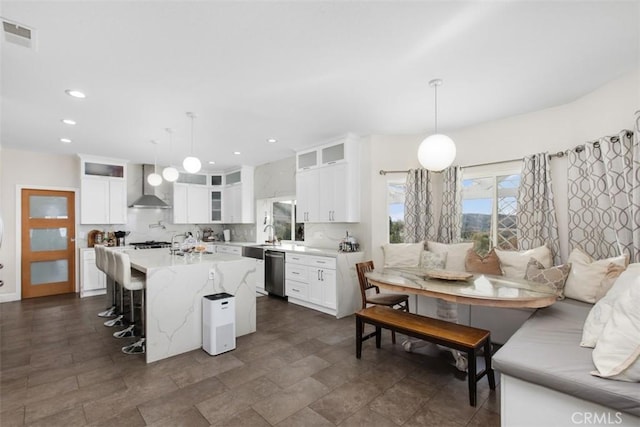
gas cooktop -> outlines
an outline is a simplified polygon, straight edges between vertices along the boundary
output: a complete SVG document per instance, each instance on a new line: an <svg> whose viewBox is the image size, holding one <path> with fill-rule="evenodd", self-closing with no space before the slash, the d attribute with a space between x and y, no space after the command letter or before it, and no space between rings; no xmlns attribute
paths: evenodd
<svg viewBox="0 0 640 427"><path fill-rule="evenodd" d="M134 249L142 249L163 248L167 248L171 246L171 242L153 241L147 241L143 242L135 242L130 244L136 248Z"/></svg>

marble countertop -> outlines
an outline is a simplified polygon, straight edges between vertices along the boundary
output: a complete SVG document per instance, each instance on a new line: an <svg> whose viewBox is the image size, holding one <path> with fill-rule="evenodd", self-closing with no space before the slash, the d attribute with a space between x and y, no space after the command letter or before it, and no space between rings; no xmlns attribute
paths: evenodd
<svg viewBox="0 0 640 427"><path fill-rule="evenodd" d="M145 273L150 269L167 267L208 263L224 261L229 261L241 259L242 257L238 255L228 254L186 254L182 255L170 254L168 247L155 249L136 250L132 249L124 251L129 254L132 268Z"/></svg>
<svg viewBox="0 0 640 427"><path fill-rule="evenodd" d="M348 253L346 252L341 252L337 249L319 248L310 247L302 245L286 243L281 243L283 244L271 245L251 244L246 246L258 246L262 247L266 250L272 250L284 252L296 253L319 256L333 257L337 257L338 255Z"/></svg>
<svg viewBox="0 0 640 427"><path fill-rule="evenodd" d="M407 292L444 299L448 301L474 305L484 305L488 306L541 308L553 304L556 300L555 290L550 286L519 279L505 278L501 276L482 275L476 274L468 281L449 281L429 278L427 270L412 268L387 268L381 270L377 269L366 273L367 278L377 285L395 291Z"/></svg>

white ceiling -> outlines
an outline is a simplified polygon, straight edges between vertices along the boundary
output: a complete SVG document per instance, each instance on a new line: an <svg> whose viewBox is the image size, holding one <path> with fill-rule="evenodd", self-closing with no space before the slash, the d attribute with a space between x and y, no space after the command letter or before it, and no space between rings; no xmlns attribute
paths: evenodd
<svg viewBox="0 0 640 427"><path fill-rule="evenodd" d="M151 140L158 140L158 163L169 162L169 138L164 128L174 128L172 163L178 165L189 150L191 135L186 111L195 111L195 154L205 162L215 160L217 169L239 164L257 165L290 156L297 150L349 132L360 134L426 134L434 130L434 94L427 81L437 77L445 80L438 92L439 130L449 130L569 102L639 66L640 4L627 1L495 2L412 2L396 1L252 2L120 1L116 2L2 1L1 17L36 29L37 49L32 50L2 41L2 93L1 146L58 153L84 153L128 159L137 163L154 161ZM65 95L65 89L80 89L88 95L83 101ZM78 121L74 128L60 123L64 117ZM73 139L71 145L58 142L61 136ZM264 142L271 137L279 139L275 145Z"/></svg>

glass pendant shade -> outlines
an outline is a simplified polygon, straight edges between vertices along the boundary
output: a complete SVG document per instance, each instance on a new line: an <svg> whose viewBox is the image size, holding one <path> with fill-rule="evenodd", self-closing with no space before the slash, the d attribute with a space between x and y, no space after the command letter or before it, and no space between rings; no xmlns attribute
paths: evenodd
<svg viewBox="0 0 640 427"><path fill-rule="evenodd" d="M169 182L173 182L177 180L179 176L179 171L175 168L171 166L169 166L164 168L162 172L162 176L165 180Z"/></svg>
<svg viewBox="0 0 640 427"><path fill-rule="evenodd" d="M201 163L199 159L198 158L191 156L187 156L183 161L183 166L186 171L190 173L197 173L201 168Z"/></svg>
<svg viewBox="0 0 640 427"><path fill-rule="evenodd" d="M418 159L420 163L425 169L436 172L441 171L450 166L453 162L456 156L456 147L452 139L445 135L441 134L434 134L423 140L418 149Z"/></svg>
<svg viewBox="0 0 640 427"><path fill-rule="evenodd" d="M159 186L162 182L162 177L158 174L154 172L154 173L149 174L147 178L148 183L152 186Z"/></svg>

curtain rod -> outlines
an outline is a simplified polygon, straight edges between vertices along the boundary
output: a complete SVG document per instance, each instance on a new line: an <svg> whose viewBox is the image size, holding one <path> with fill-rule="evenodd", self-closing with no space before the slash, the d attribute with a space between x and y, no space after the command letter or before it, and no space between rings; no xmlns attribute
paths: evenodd
<svg viewBox="0 0 640 427"><path fill-rule="evenodd" d="M461 166L461 168L465 168L483 166L499 164L512 162L516 161L520 161L523 159L521 158L515 158L517 159L513 159L500 161L489 162L480 164L469 165L465 166ZM379 173L381 175L401 173L405 173L405 174L409 172L409 170L380 170ZM442 173L440 172L435 172L438 173Z"/></svg>
<svg viewBox="0 0 640 427"><path fill-rule="evenodd" d="M572 149L568 149L564 151L559 151L553 154L549 154L550 159L554 157L562 158L569 153L569 151L573 150L578 153L584 150L585 144L580 145L576 146ZM517 159L504 160L471 165L461 166L462 169L466 168L484 166L499 164L523 160L523 158L515 158ZM382 170L382 168L379 172L380 175L394 174L401 173L408 173L410 170ZM619 136L611 136L611 142L615 143L619 142ZM633 134L633 132L628 130L624 130L620 132L626 132L626 136L631 137ZM599 147L599 141L591 141L586 144L591 143L595 145L593 146Z"/></svg>

